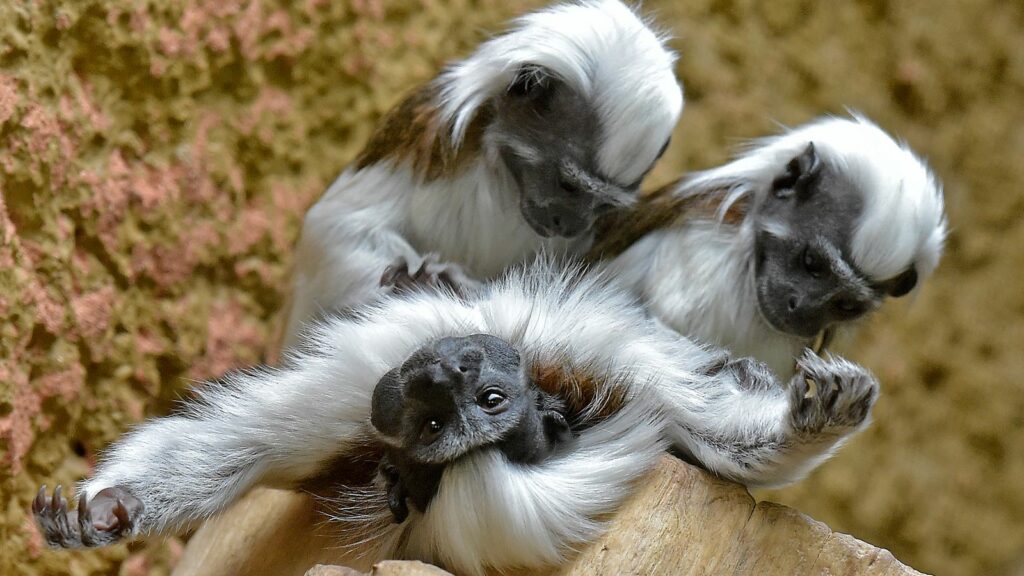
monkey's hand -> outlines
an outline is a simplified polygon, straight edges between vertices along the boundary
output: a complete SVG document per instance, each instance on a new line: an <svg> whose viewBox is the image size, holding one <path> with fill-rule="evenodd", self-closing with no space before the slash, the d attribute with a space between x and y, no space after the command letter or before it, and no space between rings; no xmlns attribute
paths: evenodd
<svg viewBox="0 0 1024 576"><path fill-rule="evenodd" d="M797 361L798 372L791 382L790 397L792 410L791 423L798 433L815 434L859 427L867 418L879 392L879 384L873 374L865 368L834 356L822 358L808 348Z"/></svg>
<svg viewBox="0 0 1024 576"><path fill-rule="evenodd" d="M380 285L394 293L402 293L419 289L436 290L442 287L450 289L458 295L464 296L482 284L470 276L457 264L450 262L441 262L436 254L425 254L418 268L414 269L408 260L404 257L400 257L385 269L380 281Z"/></svg>
<svg viewBox="0 0 1024 576"><path fill-rule="evenodd" d="M396 524L401 524L408 517L409 511L408 505L406 501L407 493L399 471L392 465L391 465L386 456L381 463L381 471L385 481L385 488L388 506L391 513Z"/></svg>
<svg viewBox="0 0 1024 576"><path fill-rule="evenodd" d="M56 548L72 548L105 546L130 535L136 519L143 509L142 502L126 490L119 487L106 488L98 493L88 503L84 492L78 500L77 523L68 519L68 501L61 496L62 487L58 485L52 497L48 498L44 484L33 501L32 511L49 546Z"/></svg>

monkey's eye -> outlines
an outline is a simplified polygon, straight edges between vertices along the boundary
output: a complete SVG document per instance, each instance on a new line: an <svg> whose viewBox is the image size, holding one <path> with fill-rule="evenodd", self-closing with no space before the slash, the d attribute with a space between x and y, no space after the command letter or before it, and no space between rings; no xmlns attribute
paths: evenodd
<svg viewBox="0 0 1024 576"><path fill-rule="evenodd" d="M429 418L424 423L421 432L421 438L429 440L440 434L444 427L444 422L437 418Z"/></svg>
<svg viewBox="0 0 1024 576"><path fill-rule="evenodd" d="M835 309L841 313L844 317L852 318L862 315L866 310L865 305L855 300L845 298L841 298L834 303Z"/></svg>
<svg viewBox="0 0 1024 576"><path fill-rule="evenodd" d="M803 252L802 257L803 268L814 278L821 278L828 269L822 259L816 255L810 247L806 247Z"/></svg>
<svg viewBox="0 0 1024 576"><path fill-rule="evenodd" d="M507 396L496 390L486 390L477 399L478 405L482 407L486 412L494 414L503 411L507 402Z"/></svg>

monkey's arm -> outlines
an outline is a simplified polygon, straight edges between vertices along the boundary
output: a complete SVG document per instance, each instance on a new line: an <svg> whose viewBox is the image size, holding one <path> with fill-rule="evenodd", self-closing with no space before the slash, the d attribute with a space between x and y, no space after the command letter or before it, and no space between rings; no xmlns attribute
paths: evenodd
<svg viewBox="0 0 1024 576"><path fill-rule="evenodd" d="M87 509L79 511L77 521L67 519L67 506L58 495L51 499L41 493L34 510L50 544L67 547L104 545L126 535L172 533L220 512L257 484L291 488L322 473L329 463L371 444L368 436L371 395L378 380L391 366L399 365L411 352L434 337L435 331L453 331L468 324L466 309L456 302L444 303L444 314L439 314L435 304L418 306L411 300L396 300L357 319L332 319L315 330L313 343L316 353L292 356L283 368L248 371L229 375L224 382L202 386L197 399L186 403L183 413L147 422L110 447L92 477L79 486Z"/></svg>
<svg viewBox="0 0 1024 576"><path fill-rule="evenodd" d="M433 254L422 254L412 245L403 232L411 206L408 192L416 186L404 170L381 165L346 171L335 181L322 198L307 212L296 255L292 289L292 304L288 314L284 345L286 349L298 343L303 326L323 315L374 302L395 288L402 288L408 285L429 286L445 285L456 290L477 284L458 264L439 261Z"/></svg>
<svg viewBox="0 0 1024 576"><path fill-rule="evenodd" d="M613 284L606 283L599 275L574 276L565 272L561 283L533 269L500 287L482 308L494 334L520 345L526 359L570 378L540 378L542 388L545 381L561 381L568 384L561 394L575 395L575 390L590 388L596 401L589 402L599 414L631 397L656 396L667 421L667 435L679 452L721 476L751 485L777 485L797 480L836 450L843 440L866 425L879 385L866 369L838 358L820 359L809 352L800 358L798 374L788 383L779 381L765 364L746 358L733 358L728 352L704 347L645 316L641 308ZM816 394L810 396L808 380L814 382Z"/></svg>
<svg viewBox="0 0 1024 576"><path fill-rule="evenodd" d="M845 440L868 424L870 411L878 395L878 383L872 374L864 368L837 357L820 358L808 350L798 361L798 372L787 385L779 382L766 366L748 358L730 360L693 381L692 385L663 380L659 392L665 396L669 418L669 436L681 452L715 473L751 486L775 486L797 481L830 456Z"/></svg>

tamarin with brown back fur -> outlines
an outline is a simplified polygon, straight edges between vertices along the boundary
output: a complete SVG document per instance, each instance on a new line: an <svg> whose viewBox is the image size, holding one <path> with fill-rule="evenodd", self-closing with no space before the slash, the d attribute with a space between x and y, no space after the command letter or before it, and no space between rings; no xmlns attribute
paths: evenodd
<svg viewBox="0 0 1024 576"><path fill-rule="evenodd" d="M321 315L371 302L391 289L381 286L382 271L388 270L386 285L401 286L415 280L460 290L495 277L509 266L529 262L539 253L581 255L591 247L593 222L601 212L631 204L641 181L664 148L683 107L683 93L673 71L675 55L663 45L665 39L619 0L585 0L560 4L518 18L509 31L482 44L468 58L454 63L388 113L361 153L307 213L297 250L284 343L294 345L303 324Z"/></svg>

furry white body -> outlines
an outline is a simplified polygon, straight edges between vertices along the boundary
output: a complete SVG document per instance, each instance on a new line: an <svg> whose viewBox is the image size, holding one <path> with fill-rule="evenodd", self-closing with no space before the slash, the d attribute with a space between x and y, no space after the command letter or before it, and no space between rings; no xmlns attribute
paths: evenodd
<svg viewBox="0 0 1024 576"><path fill-rule="evenodd" d="M773 180L785 171L787 162L812 142L824 162L830 164L853 182L864 203L848 258L860 273L875 281L885 280L912 266L922 282L937 266L946 232L941 187L926 165L904 146L865 119L857 116L851 119L825 118L778 136L757 141L737 160L681 181L671 193L679 197L719 199L718 217L681 218L669 226L649 233L617 257L601 266L643 301L655 317L682 334L727 348L738 356L751 356L768 364L782 379L794 374L794 359L815 340L787 334L772 327L760 311L755 284L755 235L759 227L783 238L788 233L786 223L758 221L758 207L770 192ZM724 222L724 215L738 201L748 202L744 217L739 223ZM853 321L831 327L848 333Z"/></svg>
<svg viewBox="0 0 1024 576"><path fill-rule="evenodd" d="M537 465L513 465L493 450L470 454L446 469L439 492L425 514L414 513L403 525L387 527L388 512L381 493L375 514L342 506L339 520L370 525L385 519L379 538L382 556L416 557L441 563L462 572L477 573L486 567L537 566L560 563L574 545L593 538L601 526L598 516L611 512L630 493L632 482L653 465L667 444L721 476L754 485L773 485L797 480L866 423L878 386L868 372L839 359L804 358L804 370L787 388L759 364L699 345L652 321L623 290L595 274L585 276L542 263L514 273L466 299L431 292L384 300L352 317L336 317L314 327L305 352L293 352L283 367L227 375L224 383L205 386L183 415L166 417L144 424L112 447L82 489L91 498L104 488L119 486L137 497L145 508L133 524L133 534L171 533L223 510L254 485L294 486L321 471L333 458L374 440L369 418L372 392L379 378L422 345L440 337L488 332L517 346L526 365L554 367L591 382L596 396L579 420L585 424L567 450ZM608 419L597 416L606 402L614 402L615 390L626 391L617 410ZM818 381L820 401L806 398L806 378ZM500 534L508 537L501 546L493 545ZM834 389L834 402L821 395Z"/></svg>
<svg viewBox="0 0 1024 576"><path fill-rule="evenodd" d="M429 252L472 279L489 281L508 266L523 263L542 251L551 254L582 254L591 246L591 232L569 239L541 237L525 220L520 210L521 190L497 152L501 143L515 148L520 156L540 163L538 152L513 135L484 128L478 152L457 173L431 179L415 172L410 159L398 155L361 168L355 166L345 170L307 214L295 261L292 304L285 333L285 346L294 345L303 324L325 311L339 310L375 300L385 291L379 286L382 272L401 257L414 264ZM525 16L516 21L511 31L482 44L470 57L451 66L434 81L438 96L432 104L437 116L436 137L446 139L455 150L466 145L467 131L484 108L507 90L519 68L525 65L545 67L578 93L596 113L600 126L593 145L598 173L613 181L629 183L639 179L649 169L683 109L683 95L673 72L674 55L638 15L617 0L588 0L558 5Z"/></svg>

